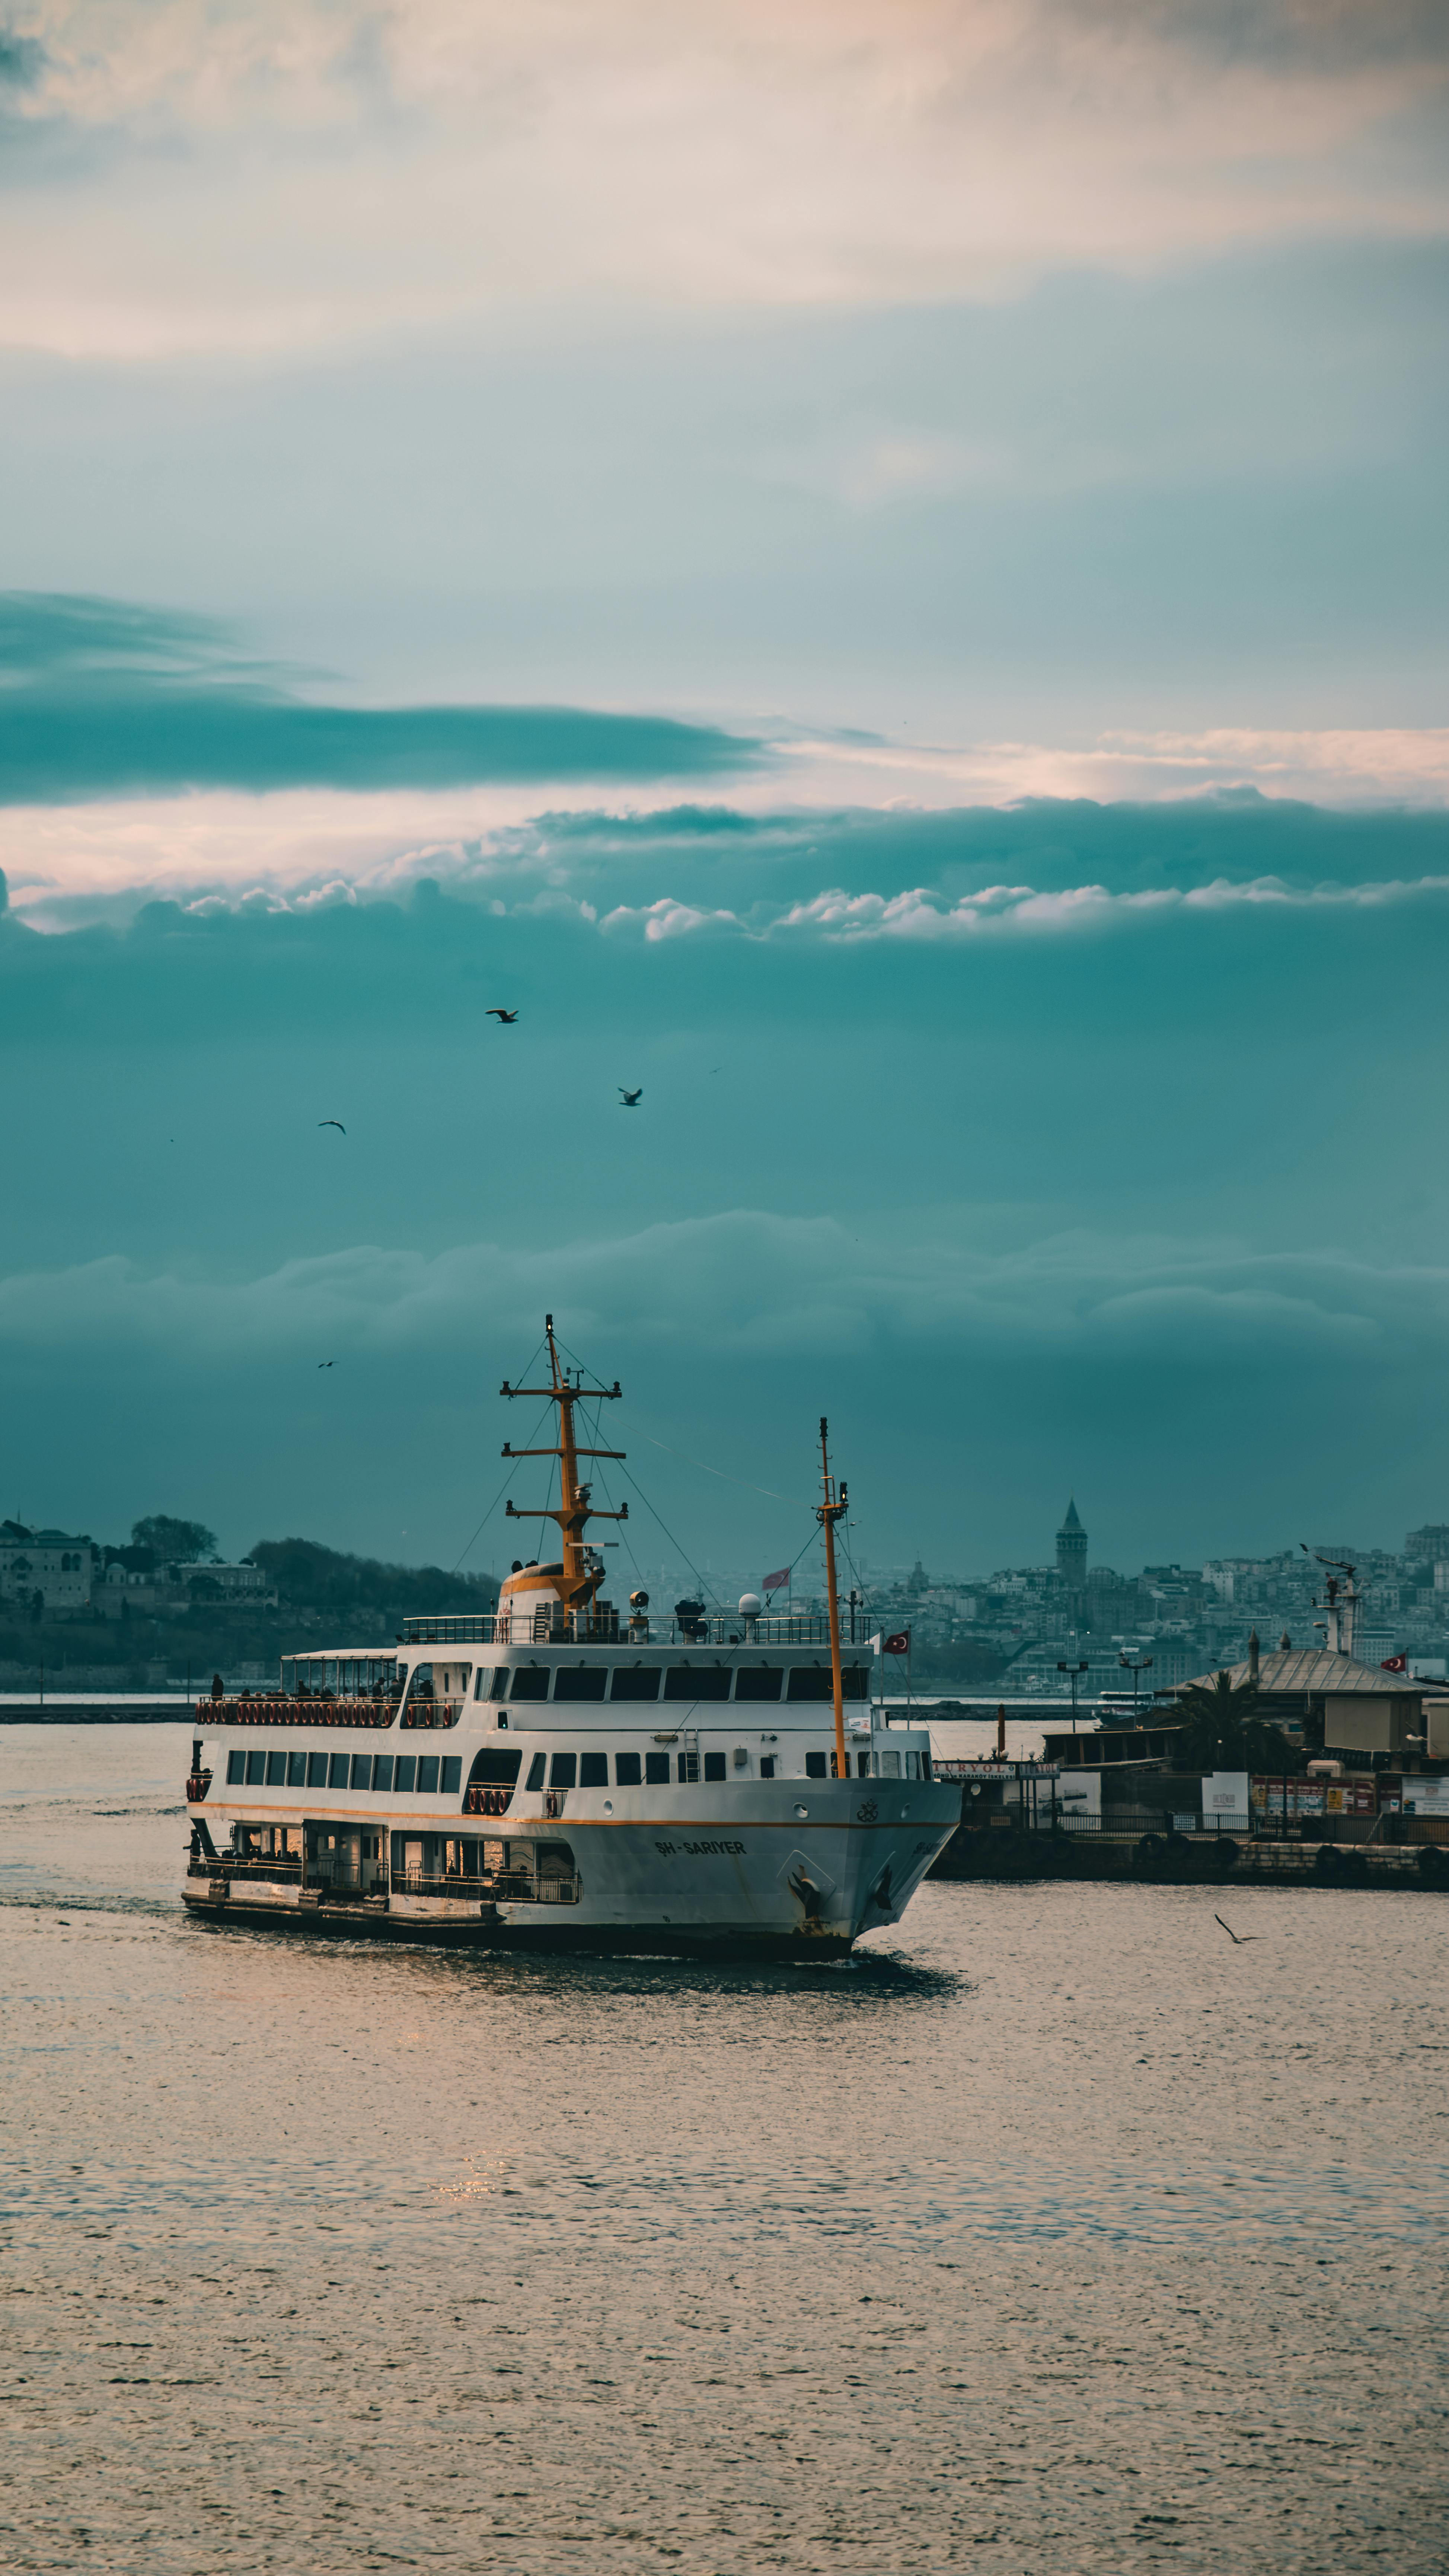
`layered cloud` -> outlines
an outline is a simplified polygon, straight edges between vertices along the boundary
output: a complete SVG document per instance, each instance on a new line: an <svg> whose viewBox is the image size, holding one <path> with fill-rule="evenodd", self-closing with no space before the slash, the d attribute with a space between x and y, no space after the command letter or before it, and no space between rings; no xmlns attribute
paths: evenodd
<svg viewBox="0 0 1449 2576"><path fill-rule="evenodd" d="M814 1416L826 1404L851 1460L858 1549L897 1554L925 1527L933 1554L1040 1556L1063 1489L1089 1446L1096 1547L1108 1518L1112 1553L1217 1548L1282 1537L1270 1515L1301 1508L1394 1519L1397 1487L1446 1426L1449 1270L1213 1243L1073 1231L990 1254L959 1223L922 1230L738 1209L721 1216L576 1236L548 1250L518 1248L505 1233L438 1253L364 1245L225 1281L116 1258L0 1279L0 1379L25 1451L41 1418L55 1420L45 1491L63 1478L77 1430L56 1397L68 1382L114 1441L101 1484L170 1481L226 1524L314 1518L344 1540L398 1523L414 1550L457 1555L508 1471L497 1466L496 1374L520 1367L547 1307L579 1355L626 1379L628 1421L611 1427L668 1530L611 1467L632 1524L617 1534L634 1560L712 1544L753 1553L767 1533L808 1537L809 1508L755 1498L760 1484L798 1492ZM1381 1454L1345 1481L1343 1446L1361 1444L1377 1422ZM1164 1437L1199 1451L1190 1479L1159 1455ZM230 1420L225 1478L206 1472L210 1439ZM179 1450L163 1429L173 1406L191 1427ZM480 1561L507 1551L495 1519Z"/></svg>
<svg viewBox="0 0 1449 2576"><path fill-rule="evenodd" d="M1282 0L1246 12L1133 0L794 0L715 0L682 14L650 0L559 0L521 12L498 1L410 0L406 9L272 0L220 17L192 0L31 0L13 24L14 114L74 186L77 137L107 172L106 226L57 211L0 298L0 329L17 344L145 357L204 346L271 351L524 297L611 295L773 303L999 293L1062 258L1129 264L1282 233L1437 229L1444 221L1442 21L1431 8Z"/></svg>
<svg viewBox="0 0 1449 2576"><path fill-rule="evenodd" d="M188 795L0 811L0 860L8 877L13 918L48 928L133 917L150 899L169 896L194 915L394 902L431 882L497 921L562 923L610 944L676 949L702 939L781 947L944 944L1083 936L1232 920L1249 940L1273 921L1442 907L1449 890L1449 820L1441 809L1329 811L1244 790L1151 802L1044 799L930 806L778 803L779 784L800 782L788 753L717 729L542 713L516 732L483 709L471 752L479 764L530 742L538 756L610 762L740 763L726 800L678 803L678 779L627 786L627 803L601 806L598 778L553 779L544 792L516 778L477 791ZM356 755L363 764L392 756L365 719ZM184 715L175 739L196 750ZM258 731L259 757L268 741L269 710ZM407 756L422 759L423 726Z"/></svg>
<svg viewBox="0 0 1449 2576"><path fill-rule="evenodd" d="M0 804L65 803L220 786L262 792L298 787L429 790L483 780L499 782L676 778L739 771L761 748L711 729L652 717L539 706L427 706L375 708L315 703L296 694L277 673L229 659L211 622L106 601L10 595L0 601Z"/></svg>
<svg viewBox="0 0 1449 2576"><path fill-rule="evenodd" d="M551 1297L574 1340L694 1353L708 1347L728 1368L756 1356L867 1354L886 1342L938 1344L1044 1362L1171 1358L1191 1370L1247 1360L1263 1370L1333 1355L1356 1367L1428 1358L1442 1368L1449 1315L1449 1267L1375 1265L1331 1252L1254 1251L1239 1245L1067 1233L996 1254L977 1249L958 1225L932 1233L860 1235L838 1219L745 1210L526 1251L492 1239L432 1254L378 1246L354 1246L245 1280L213 1281L117 1258L0 1279L0 1346L10 1351L144 1349L188 1366L275 1358L472 1350L484 1315L491 1345L528 1338Z"/></svg>

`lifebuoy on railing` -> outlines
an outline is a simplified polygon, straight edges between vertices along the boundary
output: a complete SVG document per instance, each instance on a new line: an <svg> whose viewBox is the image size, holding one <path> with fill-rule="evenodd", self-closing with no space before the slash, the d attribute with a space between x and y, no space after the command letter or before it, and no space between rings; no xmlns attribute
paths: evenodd
<svg viewBox="0 0 1449 2576"><path fill-rule="evenodd" d="M470 1784L465 1796L464 1813L475 1815L499 1816L507 1812L512 1793L511 1789L486 1787L480 1784Z"/></svg>

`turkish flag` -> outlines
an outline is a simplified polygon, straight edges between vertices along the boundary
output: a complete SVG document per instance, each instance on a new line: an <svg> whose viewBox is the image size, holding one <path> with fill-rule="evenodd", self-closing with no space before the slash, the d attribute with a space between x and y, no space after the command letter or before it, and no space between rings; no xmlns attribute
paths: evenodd
<svg viewBox="0 0 1449 2576"><path fill-rule="evenodd" d="M762 1587L767 1592L771 1592L788 1584L790 1578L791 1568L787 1567L778 1571L764 1576Z"/></svg>
<svg viewBox="0 0 1449 2576"><path fill-rule="evenodd" d="M908 1655L910 1648L910 1631L906 1630L884 1637L882 1644L882 1652L896 1656Z"/></svg>
<svg viewBox="0 0 1449 2576"><path fill-rule="evenodd" d="M1401 1674L1407 1674L1407 1658L1405 1654L1400 1654L1383 1660L1380 1668L1389 1672Z"/></svg>

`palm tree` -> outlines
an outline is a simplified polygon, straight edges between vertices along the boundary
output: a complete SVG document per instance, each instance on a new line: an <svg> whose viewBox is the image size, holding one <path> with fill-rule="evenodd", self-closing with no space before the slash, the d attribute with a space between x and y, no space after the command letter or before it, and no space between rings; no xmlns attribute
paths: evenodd
<svg viewBox="0 0 1449 2576"><path fill-rule="evenodd" d="M1272 1721L1258 1714L1259 1688L1252 1680L1235 1685L1227 1671L1219 1671L1210 1683L1192 1684L1178 1693L1176 1705L1183 1723L1173 1754L1177 1767L1249 1770L1277 1774L1300 1771L1305 1757Z"/></svg>

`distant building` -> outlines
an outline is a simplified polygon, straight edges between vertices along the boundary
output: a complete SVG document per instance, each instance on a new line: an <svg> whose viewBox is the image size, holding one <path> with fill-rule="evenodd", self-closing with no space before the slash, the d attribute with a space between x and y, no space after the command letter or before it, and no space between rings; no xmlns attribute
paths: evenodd
<svg viewBox="0 0 1449 2576"><path fill-rule="evenodd" d="M275 1607L279 1598L275 1581L255 1564L187 1563L128 1569L118 1555L108 1567L98 1590L98 1602L105 1616L119 1618L124 1604L130 1615L173 1615L194 1606L258 1609Z"/></svg>
<svg viewBox="0 0 1449 2576"><path fill-rule="evenodd" d="M1072 1497L1056 1539L1056 1561L1058 1575L1069 1594L1079 1595L1085 1590L1087 1571L1088 1535L1081 1522Z"/></svg>
<svg viewBox="0 0 1449 2576"><path fill-rule="evenodd" d="M76 1613L90 1606L95 1550L91 1540L54 1529L32 1530L13 1520L0 1524L0 1598L7 1607L33 1609L38 1597L45 1615Z"/></svg>
<svg viewBox="0 0 1449 2576"><path fill-rule="evenodd" d="M1295 1650L1287 1644L1274 1653L1261 1654L1254 1634L1247 1659L1228 1668L1234 1688L1255 1687L1259 1695L1252 1712L1329 1755L1354 1757L1375 1754L1404 1760L1423 1742L1423 1690L1410 1682L1327 1649ZM1195 1677L1195 1687L1211 1688L1217 1676L1205 1672Z"/></svg>
<svg viewBox="0 0 1449 2576"><path fill-rule="evenodd" d="M191 1602L213 1601L235 1607L276 1606L278 1595L276 1585L263 1569L249 1562L226 1564L215 1562L178 1565L163 1570L177 1588L183 1590Z"/></svg>

